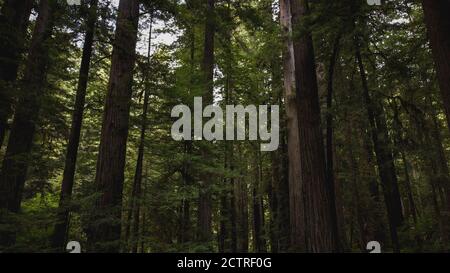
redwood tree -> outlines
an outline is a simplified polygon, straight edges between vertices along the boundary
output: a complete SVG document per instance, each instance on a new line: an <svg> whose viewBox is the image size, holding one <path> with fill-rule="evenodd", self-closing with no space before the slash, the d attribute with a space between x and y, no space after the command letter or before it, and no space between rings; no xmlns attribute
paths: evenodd
<svg viewBox="0 0 450 273"><path fill-rule="evenodd" d="M303 251L312 252L330 252L334 250L335 236L332 226L331 209L326 180L326 168L319 101L315 59L312 38L308 27L304 25L304 17L309 14L308 1L304 0L291 0L291 9L292 15L295 68L295 76L297 103L299 135L300 164L301 172L300 178L301 186L297 188L297 192L291 192L291 203L297 204L302 209L291 211L291 221L301 221L298 226L292 226L291 231L292 248Z"/></svg>
<svg viewBox="0 0 450 273"><path fill-rule="evenodd" d="M120 224L126 148L129 128L129 116L132 93L133 71L135 63L135 50L136 46L139 14L139 0L120 0L118 13L108 89L105 101L104 112L95 183L99 196L92 215L94 219L99 221L98 224L94 224L90 227L88 237L89 245L94 247L96 251L107 252L118 252L120 248L119 240L121 228Z"/></svg>
<svg viewBox="0 0 450 273"><path fill-rule="evenodd" d="M296 98L295 85L294 51L292 37L291 11L290 0L280 0L280 21L283 31L283 75L284 93L287 122L286 121L287 133L288 173L290 202L289 207L291 216L290 221L290 229L292 229L292 233L302 230L302 218L297 216L302 215L301 192L301 182L300 177L301 173L300 168L299 132L298 127L298 118ZM297 237L302 235L298 234L293 236Z"/></svg>
<svg viewBox="0 0 450 273"><path fill-rule="evenodd" d="M204 41L202 69L204 80L204 91L203 100L205 104L212 104L213 100L214 53L214 46L215 22L214 18L215 0L206 0L206 18L204 36ZM205 172L201 175L202 183L203 183L200 191L198 203L198 239L202 242L207 242L211 240L212 230L212 216L211 183L211 175ZM208 160L207 146L202 152L202 156L207 160Z"/></svg>

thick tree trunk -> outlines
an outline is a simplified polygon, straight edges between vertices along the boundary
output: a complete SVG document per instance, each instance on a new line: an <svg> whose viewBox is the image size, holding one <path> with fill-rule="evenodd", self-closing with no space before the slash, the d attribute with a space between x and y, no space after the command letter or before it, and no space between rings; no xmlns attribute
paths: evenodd
<svg viewBox="0 0 450 273"><path fill-rule="evenodd" d="M86 23L86 31L79 74L77 91L74 110L72 116L72 123L67 147L65 163L59 203L59 210L55 227L52 239L52 246L59 251L64 249L67 240L67 236L69 225L70 203L74 182L74 178L82 123L85 104L85 100L91 60L93 47L95 28L97 17L97 10L98 0L93 0L90 5L89 14Z"/></svg>
<svg viewBox="0 0 450 273"><path fill-rule="evenodd" d="M25 35L34 0L5 0L0 13L0 147L1 149L5 137L8 126L7 121L11 115L13 99L12 90L12 86L17 77L18 68L24 48Z"/></svg>
<svg viewBox="0 0 450 273"><path fill-rule="evenodd" d="M88 240L96 251L109 252L115 252L119 251L120 242L122 193L123 188L126 146L127 142L129 125L129 115L132 92L133 72L135 61L135 51L137 36L139 9L139 0L120 0L111 67L108 90L105 102L103 121L95 181L97 190L100 195L93 212L93 220L103 220L101 224L90 228Z"/></svg>
<svg viewBox="0 0 450 273"><path fill-rule="evenodd" d="M422 0L422 3L425 16L425 21L427 26L429 38L431 42L431 46L436 65L439 84L443 101L445 111L447 118L448 129L450 129L450 17L448 13L450 10L450 0Z"/></svg>
<svg viewBox="0 0 450 273"><path fill-rule="evenodd" d="M206 0L206 13L204 49L202 68L205 86L204 85L205 91L203 98L204 103L208 104L212 104L213 100L213 87L214 65L214 43L215 25L214 18L215 0ZM211 188L211 175L205 172L202 176L202 187L200 191L198 203L198 240L201 242L210 242L212 238L212 211ZM202 150L202 156L208 161L208 151Z"/></svg>
<svg viewBox="0 0 450 273"><path fill-rule="evenodd" d="M370 130L376 156L380 179L383 186L383 190L386 208L387 210L391 236L394 251L399 253L400 249L398 238L397 229L403 222L403 217L401 201L395 167L384 114L384 111L380 103L372 99L369 93L369 89L366 74L359 47L359 43L356 46L356 57L362 82L364 102L366 106L370 125Z"/></svg>
<svg viewBox="0 0 450 273"><path fill-rule="evenodd" d="M48 64L48 49L49 41L53 27L53 12L55 9L53 0L41 0L39 8L39 12L30 47L27 61L21 86L20 94L4 160L3 161L0 179L0 210L5 210L10 212L17 213L20 209L22 195L28 167L37 118L40 107L40 99L45 88L46 73ZM1 235L1 243L10 244L14 243L15 234L10 234L10 236L5 236Z"/></svg>
<svg viewBox="0 0 450 273"><path fill-rule="evenodd" d="M236 229L235 220L236 214L234 204L234 178L229 178L225 177L223 181L225 189L221 194L220 223L219 246L219 252L236 252ZM232 67L233 57L231 45L225 45L226 63L225 73L224 100L227 105L230 105L232 100ZM226 141L225 143L224 160L224 166L225 170L233 170L234 143ZM225 35L228 41L231 40L232 34L232 30L228 29ZM228 1L227 15L231 17L229 3Z"/></svg>
<svg viewBox="0 0 450 273"><path fill-rule="evenodd" d="M189 242L192 238L191 229L191 200L188 198L184 198L182 201L182 216L180 228L180 242L183 243ZM185 139L184 143L184 154L186 158L183 163L182 172L183 182L183 186L186 188L192 185L193 181L191 163L187 160L192 154L192 141L186 140ZM194 85L195 63L195 26L192 21L188 30L189 31L190 47L190 83L189 94L192 94L192 89ZM192 1L186 1L188 9L192 12Z"/></svg>
<svg viewBox="0 0 450 273"><path fill-rule="evenodd" d="M228 187L229 203L230 239L230 249L232 253L236 253L238 250L238 242L237 219L237 212L236 201L237 199L235 190L236 178L234 177L229 178L230 184ZM225 100L228 105L233 104L233 81L234 77L233 73L234 57L232 45L233 44L229 43L225 46L225 52L227 56L226 87L226 96ZM232 174L236 168L235 163L234 153L235 145L234 140L226 144L227 156L227 166ZM229 27L226 32L226 40L231 41L233 35L233 16L231 8L231 0L227 0L227 16Z"/></svg>
<svg viewBox="0 0 450 273"><path fill-rule="evenodd" d="M291 0L291 6L294 37L294 45L296 88L300 147L301 187L302 191L290 193L295 207L298 206L304 211L304 215L295 209L291 213L291 220L304 222L298 226L293 225L291 230L293 247L299 250L310 252L330 252L335 250L335 236L332 228L331 209L326 180L326 171L323 138L321 128L321 122L315 60L311 34L307 31L302 33L301 29L303 17L308 13L308 3L304 0ZM300 201L300 206L295 204Z"/></svg>

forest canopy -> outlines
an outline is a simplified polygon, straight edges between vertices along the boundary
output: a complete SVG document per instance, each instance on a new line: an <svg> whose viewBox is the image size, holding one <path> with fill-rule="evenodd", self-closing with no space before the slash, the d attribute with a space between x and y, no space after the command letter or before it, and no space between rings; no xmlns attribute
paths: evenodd
<svg viewBox="0 0 450 273"><path fill-rule="evenodd" d="M366 252L368 242L379 242L383 252L450 252L450 55L450 0L386 0L374 5L373 0L80 0L0 0L0 252L65 252L68 241L78 241L83 252L155 253L165 252L274 253L299 252ZM228 115L228 106L241 106L236 122ZM199 111L194 110L199 98L203 104ZM185 137L174 137L174 127L180 133Z"/></svg>

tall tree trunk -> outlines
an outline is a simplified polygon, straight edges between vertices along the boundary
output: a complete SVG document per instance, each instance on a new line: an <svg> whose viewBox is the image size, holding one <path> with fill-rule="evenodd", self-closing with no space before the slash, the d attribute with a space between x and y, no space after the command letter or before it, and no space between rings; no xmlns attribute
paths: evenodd
<svg viewBox="0 0 450 273"><path fill-rule="evenodd" d="M364 151L365 151L364 156L368 159L364 161L365 165L365 172L368 173L369 178L368 189L369 187L370 200L369 209L374 212L370 216L371 232L370 237L384 245L386 241L386 229L384 221L380 221L380 219L384 219L384 211L385 209L381 199L378 179L377 178L376 165L376 161L374 157L374 150L371 135L370 136L371 131L367 132L364 128L362 131ZM364 124L362 127L367 125Z"/></svg>
<svg viewBox="0 0 450 273"><path fill-rule="evenodd" d="M18 69L22 54L24 50L25 35L27 28L30 15L34 0L5 0L0 13L0 148L1 148L5 137L8 126L7 121L11 115L13 99L12 92L12 86L17 77Z"/></svg>
<svg viewBox="0 0 450 273"><path fill-rule="evenodd" d="M67 147L66 156L59 203L59 211L57 217L57 222L55 226L52 238L52 247L60 251L64 249L67 238L69 225L70 203L74 182L74 178L81 130L84 110L86 93L93 47L95 28L97 17L98 0L92 0L90 5L89 14L86 23L86 31L79 74L77 91L74 110L72 116L72 123Z"/></svg>
<svg viewBox="0 0 450 273"><path fill-rule="evenodd" d="M362 174L364 171L364 165L362 165L357 160L357 158L362 158L361 153L357 148L359 143L355 137L357 133L356 127L356 123L353 118L349 118L346 123L344 129L345 138L348 142L348 146L346 149L347 160L346 168L350 168L350 175L346 180L348 179L348 184L351 185L351 205L350 209L351 213L350 221L351 225L351 233L350 235L352 238L348 247L351 251L353 240L353 233L356 229L354 224L355 222L359 232L358 242L358 246L360 250L364 251L367 242L366 238L371 237L368 234L367 218L369 217L367 209L361 199L361 188ZM351 99L355 91L354 78L353 70L349 82L349 87L346 91L346 100ZM351 117L349 107L343 108L343 117ZM367 217L363 216L367 215Z"/></svg>
<svg viewBox="0 0 450 273"><path fill-rule="evenodd" d="M343 247L340 236L342 234L339 229L337 213L336 192L336 184L334 174L333 131L333 115L332 111L333 95L333 89L334 73L337 60L339 53L339 49L341 36L339 32L333 44L333 48L328 69L327 88L327 102L326 125L326 175L327 187L329 191L329 197L331 209L331 217L333 233L337 235L335 239L335 244L334 248L338 251L342 251Z"/></svg>
<svg viewBox="0 0 450 273"><path fill-rule="evenodd" d="M8 212L17 213L20 209L24 185L28 168L37 118L40 107L40 99L45 88L48 60L48 49L49 41L53 27L53 12L55 9L55 1L51 0L41 0L39 8L39 13L33 34L23 78L15 115L8 143L0 177L0 211L4 210ZM9 235L1 235L0 244L5 245L10 245L14 243L15 239L14 232L9 232Z"/></svg>
<svg viewBox="0 0 450 273"><path fill-rule="evenodd" d="M238 250L238 241L237 220L237 216L235 184L235 177L229 179L230 183L228 187L229 205L229 216L230 226L229 224L230 232L230 251L235 254ZM233 81L234 77L233 73L234 57L232 43L228 43L225 47L225 51L227 58L226 67L227 65L226 78L226 96L225 100L228 105L233 104ZM227 166L232 174L236 168L234 154L235 145L234 141L226 143L227 157ZM227 22L229 25L226 32L226 36L227 41L231 41L233 36L233 16L231 8L231 0L227 0Z"/></svg>
<svg viewBox="0 0 450 273"><path fill-rule="evenodd" d="M184 198L182 201L182 218L180 228L180 242L183 243L188 242L192 239L191 236L191 214L190 210L191 204L191 200L188 198ZM183 142L184 147L184 151L185 159L183 163L182 171L183 185L185 188L192 185L193 179L191 173L192 171L190 162L190 157L192 154L192 141L186 140ZM193 26L190 30L190 58L191 66L190 64L191 73L190 84L190 88L189 92L192 93L192 87L194 82L195 60L195 30Z"/></svg>
<svg viewBox="0 0 450 273"><path fill-rule="evenodd" d="M425 16L425 21L427 26L429 39L430 39L434 58L436 64L437 74L447 120L448 126L450 130L450 18L448 14L450 7L450 0L422 0L422 4Z"/></svg>
<svg viewBox="0 0 450 273"><path fill-rule="evenodd" d="M268 188L270 220L270 230L271 252L286 252L289 246L289 239L290 235L289 228L289 182L288 155L286 141L287 123L282 121L282 128L280 132L280 149L271 153L271 175L271 183L266 187ZM273 104L283 105L283 97L286 92L284 86L284 82L282 78L285 71L279 66L278 59L273 59L271 63L272 79L272 95L270 99ZM286 121L286 116L282 116L282 120ZM289 69L293 72L292 65ZM298 137L298 129L296 132ZM291 64L294 62L291 59ZM290 75L293 77L293 73ZM289 37L284 38L289 39Z"/></svg>
<svg viewBox="0 0 450 273"><path fill-rule="evenodd" d="M191 228L191 214L190 210L191 206L191 202L190 198L184 198L182 201L182 220L180 227L180 242L183 243L188 242L192 239ZM185 158L182 169L183 185L186 188L192 185L193 182L191 165L190 162L190 158L192 154L192 141L184 140L184 152ZM192 89L194 85L195 63L195 26L193 22L191 22L188 29L189 33L190 45L190 79L189 94L192 94ZM190 1L186 1L187 6L190 11L193 12L192 0L188 0Z"/></svg>
<svg viewBox="0 0 450 273"><path fill-rule="evenodd" d="M118 14L108 90L105 102L103 121L95 181L97 191L100 195L96 203L93 214L95 220L101 220L100 224L90 228L88 239L90 245L94 247L96 251L109 252L119 252L120 243L119 243L121 227L120 222L121 216L122 194L124 178L125 157L129 126L129 116L132 92L133 72L135 61L135 50L137 39L137 35L139 11L139 0L120 0Z"/></svg>
<svg viewBox="0 0 450 273"><path fill-rule="evenodd" d="M365 243L367 243L367 231L364 218L363 213L364 208L362 207L361 196L359 188L360 186L357 182L361 180L360 177L359 167L356 160L354 149L353 150L354 144L352 138L353 132L351 123L350 121L350 125L346 129L346 133L347 137L351 142L348 149L348 155L350 163L351 173L351 182L353 189L353 193L352 197L353 201L353 209L356 215L356 221L358 225L359 233L359 248L363 251L365 248Z"/></svg>
<svg viewBox="0 0 450 273"><path fill-rule="evenodd" d="M380 179L383 186L383 190L386 208L387 210L391 236L394 251L399 253L400 249L398 238L397 229L403 222L403 216L400 195L394 162L385 119L384 112L381 102L372 99L369 93L369 89L366 74L359 47L359 43L356 46L356 57L362 82L363 90L363 97L367 110L371 134L379 170Z"/></svg>
<svg viewBox="0 0 450 273"><path fill-rule="evenodd" d="M441 130L437 115L432 105L431 105L432 126L431 133L433 140L435 144L435 156L437 156L437 173L440 187L443 188L444 193L443 204L446 208L447 212L450 213L450 174L447 157L445 153L441 134Z"/></svg>
<svg viewBox="0 0 450 273"><path fill-rule="evenodd" d="M206 12L204 50L202 66L203 78L204 76L205 91L203 98L204 103L208 104L212 104L213 100L213 87L214 65L214 43L215 25L214 18L215 0L206 0ZM202 176L203 184L200 193L198 203L198 240L201 242L210 242L212 238L212 211L211 188L211 175L205 172ZM208 157L208 151L206 149L202 151L202 155L206 160Z"/></svg>
<svg viewBox="0 0 450 273"><path fill-rule="evenodd" d="M220 223L219 246L219 252L236 252L236 234L235 217L236 215L234 205L234 178L230 178L224 177L223 181L225 189L221 194ZM226 44L224 49L226 56L226 64L224 71L225 75L224 98L226 105L230 105L232 100L232 72L233 58L232 49L230 44ZM224 166L225 170L233 171L233 155L234 143L226 141L225 144L224 159ZM232 29L226 29L225 36L226 41L230 41L232 38ZM227 18L231 18L230 1L228 0L227 3Z"/></svg>
<svg viewBox="0 0 450 273"><path fill-rule="evenodd" d="M284 92L287 123L287 135L288 165L289 207L291 217L289 219L291 232L297 244L304 243L304 236L301 232L303 229L303 217L302 196L301 198L302 189L300 164L300 160L298 120L298 115L295 88L295 72L294 53L292 37L291 13L290 4L290 0L280 0L280 22L283 29L283 68Z"/></svg>
<svg viewBox="0 0 450 273"><path fill-rule="evenodd" d="M151 73L151 54L152 38L153 16L153 10L150 16L149 38L147 56L147 62L149 71L144 72L144 98L142 114L140 137L139 141L138 154L133 185L132 205L131 210L132 215L131 224L131 249L132 253L137 253L138 245L139 226L140 220L140 207L141 199L143 167L144 157L145 141L145 137L147 126L148 118L147 120L149 99L150 94L149 87L149 79L147 73Z"/></svg>
<svg viewBox="0 0 450 273"><path fill-rule="evenodd" d="M301 31L303 17L309 13L307 0L291 0L292 22L295 35L294 40L295 71L299 134L300 154L300 160L302 191L291 193L293 203L302 202L298 206L303 209L304 215L295 210L291 212L291 220L303 221L303 226L293 226L292 233L292 238L293 247L307 252L330 252L335 250L335 235L332 228L331 209L326 180L326 172L324 148L321 126L321 120L316 73L315 59L311 33L307 31ZM304 193L300 199L295 198Z"/></svg>

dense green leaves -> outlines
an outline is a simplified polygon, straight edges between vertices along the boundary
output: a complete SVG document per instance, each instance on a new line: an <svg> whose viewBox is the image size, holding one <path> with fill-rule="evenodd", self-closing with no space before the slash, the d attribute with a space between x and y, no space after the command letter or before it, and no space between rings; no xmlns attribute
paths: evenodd
<svg viewBox="0 0 450 273"><path fill-rule="evenodd" d="M140 19L127 148L122 208L122 223L121 252L130 252L136 243L138 252L286 251L298 247L283 243L290 237L284 226L289 209L283 199L282 185L288 180L286 115L283 91L283 33L280 25L278 2L266 0L238 1L232 0L216 1L214 16L215 26L214 103L221 106L228 104L281 104L280 149L273 153L259 153L259 143L249 141L175 142L169 133L174 119L170 117L171 109L177 104L192 106L194 97L205 93L202 64L204 50L205 0L186 1L141 1ZM344 251L364 251L368 241L379 240L385 251L392 251L388 217L372 130L386 139L384 148L392 154L405 222L398 228L400 250L406 252L427 252L449 250L448 221L450 178L448 163L450 139L422 8L419 1L386 1L380 6L369 6L363 1L322 1L309 1L311 11L292 32L294 40L311 31L314 43L322 120L329 116L333 119L334 169L338 222ZM17 236L15 245L5 247L5 251L28 252L51 252L50 237L55 223L67 144L75 98L88 9L86 3L79 7L59 4L50 41L45 90L40 98L34 139L27 176L20 213L2 214L0 232L13 230ZM68 239L80 241L84 250L97 251L86 243L89 229L106 220L95 217L95 206L100 194L94 189L104 103L110 72L117 8L108 1L100 1L75 177L72 200L68 206L71 212ZM206 172L210 181L214 238L207 242L199 242L197 236L198 199L204 189L202 180ZM145 89L149 93L148 114L144 142L143 176L140 196L133 200L133 184L138 155ZM378 122L372 129L364 97L364 88L356 56L359 50L365 71L370 98L379 111L378 120L385 121L386 133ZM339 50L334 69L332 107L326 110L327 83L330 60L338 36ZM15 103L20 92L27 54L22 56L17 79L4 92ZM137 232L130 234L130 204L135 201L140 207ZM25 44L29 48L38 9L30 18ZM257 208L261 209L260 238L255 238L254 217ZM147 55L150 24L153 32L150 59ZM0 151L0 160L5 159L6 140Z"/></svg>

